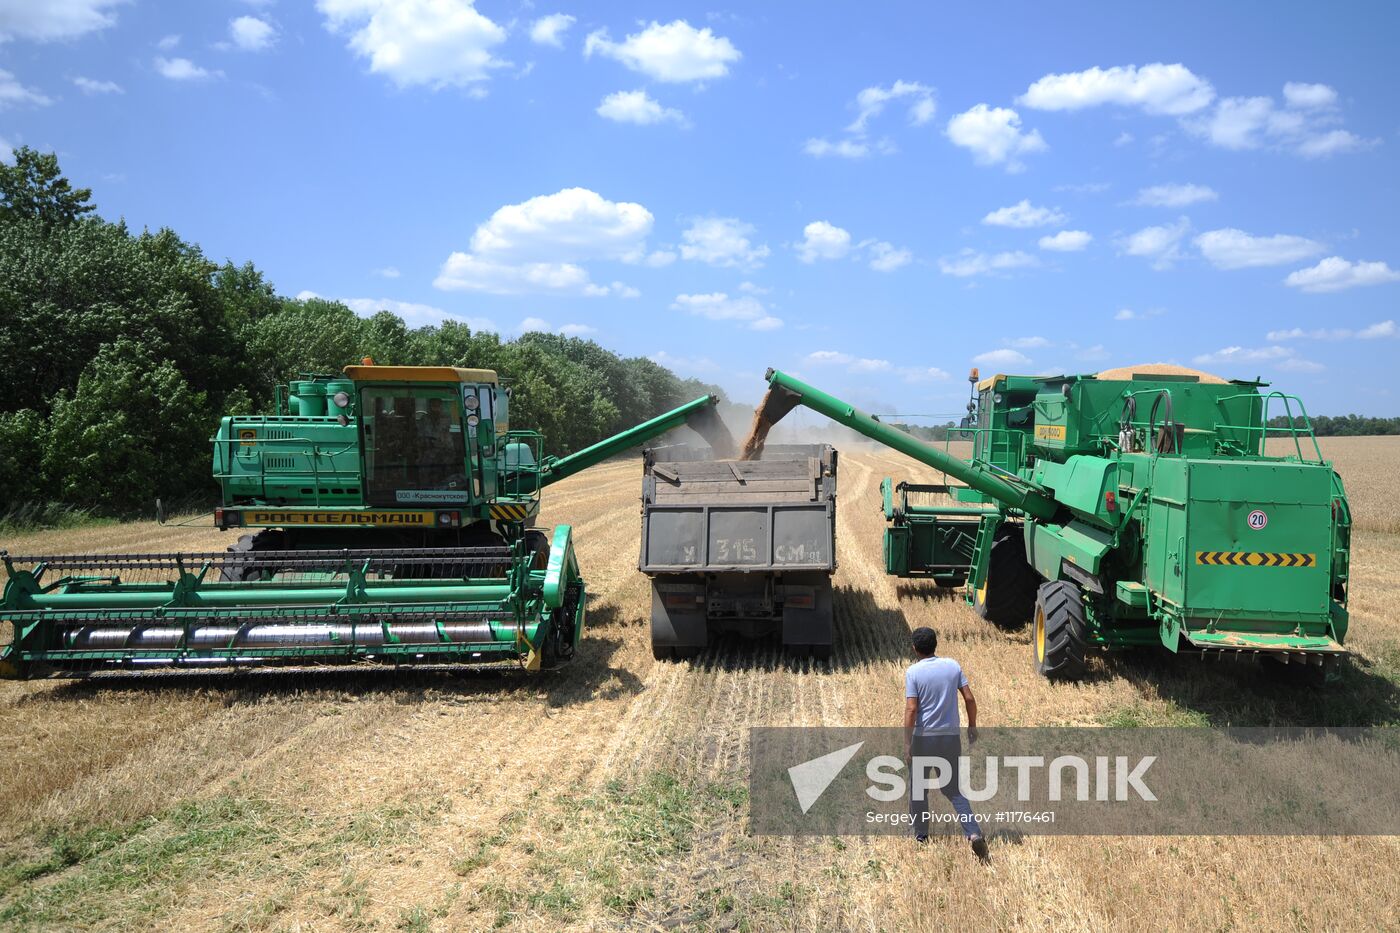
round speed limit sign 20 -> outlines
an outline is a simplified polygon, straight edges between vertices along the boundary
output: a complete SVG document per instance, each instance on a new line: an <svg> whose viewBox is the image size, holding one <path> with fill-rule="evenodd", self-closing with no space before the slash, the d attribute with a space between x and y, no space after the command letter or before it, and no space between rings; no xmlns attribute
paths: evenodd
<svg viewBox="0 0 1400 933"><path fill-rule="evenodd" d="M1255 510L1250 512L1247 518L1247 523L1250 529L1255 530L1262 530L1268 525L1268 516L1263 510Z"/></svg>

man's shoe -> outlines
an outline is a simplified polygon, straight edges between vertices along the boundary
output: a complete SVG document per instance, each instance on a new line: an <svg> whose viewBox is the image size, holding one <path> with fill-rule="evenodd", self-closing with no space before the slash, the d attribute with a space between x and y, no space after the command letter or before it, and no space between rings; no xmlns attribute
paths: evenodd
<svg viewBox="0 0 1400 933"><path fill-rule="evenodd" d="M928 840L928 835L915 835L914 839L917 845L926 845Z"/></svg>
<svg viewBox="0 0 1400 933"><path fill-rule="evenodd" d="M989 861L989 851L987 843L984 837L979 836L971 840L971 848L978 859L982 861Z"/></svg>

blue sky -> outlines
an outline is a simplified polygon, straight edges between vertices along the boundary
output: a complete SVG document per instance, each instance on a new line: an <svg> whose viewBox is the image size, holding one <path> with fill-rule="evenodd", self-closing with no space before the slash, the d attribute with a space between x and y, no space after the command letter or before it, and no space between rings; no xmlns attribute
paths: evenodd
<svg viewBox="0 0 1400 933"><path fill-rule="evenodd" d="M341 298L366 314L385 306L419 324L453 316L498 330L561 329L722 385L741 401L757 400L765 366L784 368L879 412L954 414L966 398L966 371L1089 371L1137 362L1173 361L1236 377L1261 377L1304 397L1313 413L1400 413L1392 372L1400 358L1400 260L1396 8L1387 4L990 4L605 4L374 0L156 2L151 0L0 0L0 140L57 151L69 176L92 187L102 215L138 226L171 226L216 259L254 260L281 292Z"/></svg>

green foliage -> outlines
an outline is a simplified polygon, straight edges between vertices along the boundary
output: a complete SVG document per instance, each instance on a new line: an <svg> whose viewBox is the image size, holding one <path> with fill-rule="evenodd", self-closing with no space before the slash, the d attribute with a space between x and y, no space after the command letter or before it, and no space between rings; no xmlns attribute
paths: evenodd
<svg viewBox="0 0 1400 933"><path fill-rule="evenodd" d="M95 209L90 203L91 189L75 189L61 174L55 153L39 153L26 145L14 151L12 165L0 164L0 218L36 221L45 225L66 224Z"/></svg>
<svg viewBox="0 0 1400 933"><path fill-rule="evenodd" d="M147 510L159 495L176 498L191 494L206 483L211 418L204 393L193 391L170 360L158 361L141 345L124 338L104 346L83 372L73 395L62 393L54 402L43 469L52 479L57 497L66 502L89 506L107 514L124 514L136 509Z"/></svg>
<svg viewBox="0 0 1400 933"><path fill-rule="evenodd" d="M647 359L623 359L593 342L535 333L511 342L453 321L415 329L387 310L364 319L339 301L282 297L251 263L218 265L169 229L136 233L92 215L88 189L75 189L62 175L55 156L20 148L13 166L0 166L0 360L0 520L11 526L90 515L123 516L150 511L155 498L190 504L213 501L209 443L220 415L271 412L275 387L305 372L333 373L367 355L386 365L448 365L494 369L513 390L512 424L542 431L547 453L565 454L715 389L678 377Z"/></svg>
<svg viewBox="0 0 1400 933"><path fill-rule="evenodd" d="M1369 417L1349 414L1342 416L1318 416L1312 419L1313 431L1318 437L1333 436L1359 436L1392 435L1400 434L1400 417ZM1280 415L1269 419L1268 426L1284 428L1289 426L1288 416ZM1302 421L1298 421L1295 426L1300 430L1304 429Z"/></svg>

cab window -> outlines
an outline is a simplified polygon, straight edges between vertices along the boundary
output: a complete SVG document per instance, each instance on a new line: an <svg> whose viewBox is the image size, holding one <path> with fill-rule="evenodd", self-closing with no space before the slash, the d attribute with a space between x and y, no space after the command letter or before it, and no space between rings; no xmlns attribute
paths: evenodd
<svg viewBox="0 0 1400 933"><path fill-rule="evenodd" d="M362 389L360 412L366 461L366 482L369 504L380 506L443 503L463 503L468 501L469 480L460 395L445 387L398 387L383 386Z"/></svg>

